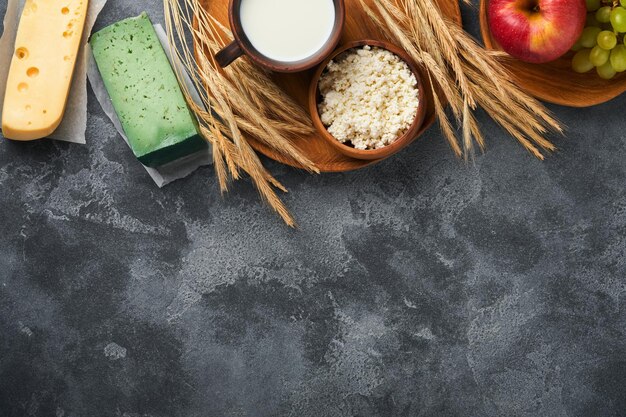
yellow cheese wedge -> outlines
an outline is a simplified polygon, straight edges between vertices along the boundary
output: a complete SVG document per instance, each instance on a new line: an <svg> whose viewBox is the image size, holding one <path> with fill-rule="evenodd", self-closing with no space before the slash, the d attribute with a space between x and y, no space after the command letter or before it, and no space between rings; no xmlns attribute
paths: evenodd
<svg viewBox="0 0 626 417"><path fill-rule="evenodd" d="M2 117L2 132L4 137L16 140L34 140L48 136L56 129L62 120L83 30L89 0L27 0L20 21L16 39L15 50L11 63L4 101Z"/></svg>

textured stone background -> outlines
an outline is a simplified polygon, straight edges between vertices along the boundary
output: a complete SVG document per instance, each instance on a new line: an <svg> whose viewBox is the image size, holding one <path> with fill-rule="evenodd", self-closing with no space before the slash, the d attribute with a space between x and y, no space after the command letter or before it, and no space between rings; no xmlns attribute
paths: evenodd
<svg viewBox="0 0 626 417"><path fill-rule="evenodd" d="M281 416L544 416L555 417L626 416L626 306L620 301L626 290L625 96L610 103L590 109L552 108L570 129L566 139L556 139L561 150L542 164L481 115L490 148L469 167L454 159L436 128L396 158L361 172L313 177L273 163L267 164L292 191L286 198L302 228L290 231L260 203L248 181L240 182L226 198L221 199L210 167L161 191L155 187L93 100L89 103L88 147L49 141L23 144L0 141L0 416L124 416L128 417ZM148 9L156 21L162 18L159 1L110 0L96 28ZM477 33L476 11L467 8L463 15L470 32Z"/></svg>

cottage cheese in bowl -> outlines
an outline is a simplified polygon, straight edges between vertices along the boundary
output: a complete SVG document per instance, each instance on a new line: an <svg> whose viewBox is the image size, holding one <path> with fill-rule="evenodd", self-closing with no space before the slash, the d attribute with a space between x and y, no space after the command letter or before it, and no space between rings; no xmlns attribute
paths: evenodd
<svg viewBox="0 0 626 417"><path fill-rule="evenodd" d="M420 102L419 98L418 81L406 62L393 53L385 49L367 46L350 49L330 61L320 79L318 88L322 99L318 105L319 116L326 129L337 141L361 150L371 150L380 149L393 143L405 133L414 122Z"/></svg>

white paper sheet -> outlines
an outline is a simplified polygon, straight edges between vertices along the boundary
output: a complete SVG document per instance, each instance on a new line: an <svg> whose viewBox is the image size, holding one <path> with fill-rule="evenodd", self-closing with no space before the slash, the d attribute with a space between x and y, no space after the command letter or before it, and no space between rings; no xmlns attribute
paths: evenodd
<svg viewBox="0 0 626 417"><path fill-rule="evenodd" d="M212 157L211 148L207 149L157 168L143 166L159 188L164 186L178 179L185 178L199 168L199 167L212 164ZM95 95L103 110L111 120L117 130L127 144L129 143L119 119L115 111L99 71L93 54L88 44L86 49L87 57L87 72L89 80ZM161 26L157 24L154 27L158 37L171 63L173 58L171 56L166 33ZM183 75L184 81L194 100L197 104L202 105L201 100L190 78L185 71Z"/></svg>
<svg viewBox="0 0 626 417"><path fill-rule="evenodd" d="M85 136L87 121L86 61L87 63L86 45L93 26L107 0L90 0L79 51L63 120L59 126L49 138L64 141L82 144L86 143ZM8 64L0 66L0 98L4 98L7 79L11 61L15 47L15 41L21 13L24 6L25 0L9 0L4 18L4 31L0 40L0 62ZM2 106L0 102L0 119L2 115Z"/></svg>

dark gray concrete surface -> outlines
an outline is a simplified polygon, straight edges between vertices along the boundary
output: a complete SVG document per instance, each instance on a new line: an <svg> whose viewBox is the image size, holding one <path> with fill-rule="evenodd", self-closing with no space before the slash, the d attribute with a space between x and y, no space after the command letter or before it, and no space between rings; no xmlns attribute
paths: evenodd
<svg viewBox="0 0 626 417"><path fill-rule="evenodd" d="M313 416L498 416L595 417L626 416L626 306L621 302L626 290L626 113L624 96L607 104L588 109L551 108L569 128L567 138L555 138L560 150L543 163L534 159L481 114L489 147L472 165L455 160L436 128L400 155L377 166L355 173L313 176L269 162L268 166L292 191L284 198L302 226L292 231L260 203L249 181L242 181L221 199L211 167L161 190L157 190L93 99L89 104L88 147L49 141L34 143L0 142L0 416L119 416L130 417ZM95 28L148 9L157 22L162 18L160 2L110 0ZM476 10L464 10L465 24L477 34Z"/></svg>

